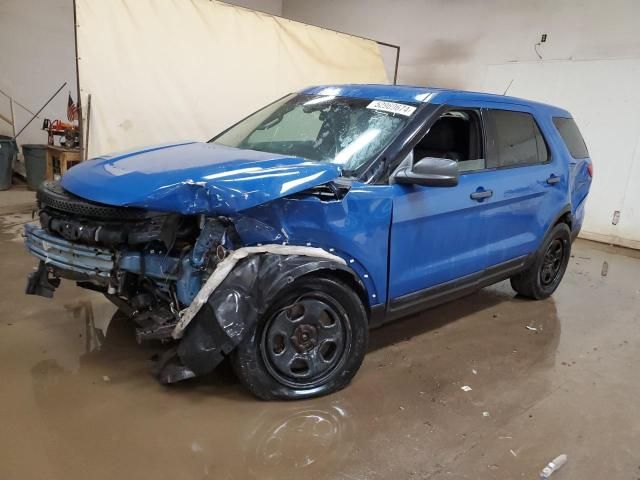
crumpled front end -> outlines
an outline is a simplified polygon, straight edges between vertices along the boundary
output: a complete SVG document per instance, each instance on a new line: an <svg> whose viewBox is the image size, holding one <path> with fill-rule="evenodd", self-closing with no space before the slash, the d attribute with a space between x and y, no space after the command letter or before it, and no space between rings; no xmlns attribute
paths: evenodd
<svg viewBox="0 0 640 480"><path fill-rule="evenodd" d="M188 305L198 291L208 269L212 269L223 251L237 246L239 241L229 221L222 217L214 219L203 226L201 217L117 207L86 201L63 190L58 183L47 182L37 192L39 225L30 224L25 227L25 243L27 250L40 260L38 269L29 277L27 293L51 297L61 278L76 281L79 286L103 293L138 324L138 340L169 338L182 305Z"/></svg>
<svg viewBox="0 0 640 480"><path fill-rule="evenodd" d="M170 346L157 365L157 374L162 383L170 383L210 372L238 345L253 328L278 291L298 277L319 270L338 271L363 292L367 289L345 259L320 248L304 245L246 245L244 240L252 238L243 228L255 229L255 222L247 222L247 216L188 215L106 205L88 201L67 192L56 183L45 183L37 193L40 225L30 224L25 227L25 244L28 251L40 260L38 269L28 277L27 293L51 297L62 279L75 281L79 286L103 293L137 324L136 336L138 341L160 341ZM250 227L235 228L244 223ZM212 278L218 282L211 288Z"/></svg>

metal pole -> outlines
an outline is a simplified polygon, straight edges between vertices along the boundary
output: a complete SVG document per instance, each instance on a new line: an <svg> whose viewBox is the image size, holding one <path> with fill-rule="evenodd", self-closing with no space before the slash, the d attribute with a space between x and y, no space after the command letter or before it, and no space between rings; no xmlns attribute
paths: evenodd
<svg viewBox="0 0 640 480"><path fill-rule="evenodd" d="M396 85L397 83L398 70L399 66L400 50L400 46L379 41L376 41L377 44L380 45L396 49L396 57L395 61L394 70L393 84Z"/></svg>
<svg viewBox="0 0 640 480"><path fill-rule="evenodd" d="M89 144L90 129L91 113L91 103L92 95L88 94L87 106L86 127L86 140L84 144L84 149L81 153L84 160L87 160L88 156Z"/></svg>
<svg viewBox="0 0 640 480"><path fill-rule="evenodd" d="M85 127L83 121L83 111L81 91L80 85L79 68L78 43L78 37L77 8L76 0L73 0L73 15L74 37L75 60L76 76L77 100L78 122L79 143L80 153L80 158L86 159L87 153L84 136Z"/></svg>
<svg viewBox="0 0 640 480"><path fill-rule="evenodd" d="M399 66L400 50L400 46L397 47L397 52L395 64L394 73L394 79L393 84L395 85L397 84L398 70Z"/></svg>
<svg viewBox="0 0 640 480"><path fill-rule="evenodd" d="M66 86L67 82L64 82L61 86L47 101L37 112L38 113L34 114L27 124L14 136L14 139L22 133L27 127L42 111L58 94L62 89Z"/></svg>
<svg viewBox="0 0 640 480"><path fill-rule="evenodd" d="M12 126L13 136L15 140L16 134L16 126L14 109L13 100L14 99L10 98L10 107Z"/></svg>

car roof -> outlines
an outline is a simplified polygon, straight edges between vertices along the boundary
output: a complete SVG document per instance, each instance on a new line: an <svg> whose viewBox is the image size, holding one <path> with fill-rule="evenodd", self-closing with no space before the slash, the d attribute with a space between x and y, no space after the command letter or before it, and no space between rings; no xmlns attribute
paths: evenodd
<svg viewBox="0 0 640 480"><path fill-rule="evenodd" d="M521 98L487 93L440 88L402 85L368 84L340 84L336 85L323 85L304 88L300 93L315 95L329 95L360 98L375 100L384 100L398 102L422 102L436 104L444 104L456 100L468 100L506 104L525 105L555 116L572 117L567 111L558 107Z"/></svg>

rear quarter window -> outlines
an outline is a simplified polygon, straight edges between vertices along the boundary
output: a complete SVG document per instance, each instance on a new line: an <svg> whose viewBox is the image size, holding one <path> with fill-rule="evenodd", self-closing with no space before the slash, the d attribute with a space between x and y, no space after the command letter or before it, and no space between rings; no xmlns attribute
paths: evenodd
<svg viewBox="0 0 640 480"><path fill-rule="evenodd" d="M493 125L495 148L495 152L487 167L495 168L537 164L547 162L549 157L546 143L538 126L533 116L529 113L505 110L489 110Z"/></svg>
<svg viewBox="0 0 640 480"><path fill-rule="evenodd" d="M590 157L584 140L574 120L570 118L554 117L553 122L571 155L575 159Z"/></svg>

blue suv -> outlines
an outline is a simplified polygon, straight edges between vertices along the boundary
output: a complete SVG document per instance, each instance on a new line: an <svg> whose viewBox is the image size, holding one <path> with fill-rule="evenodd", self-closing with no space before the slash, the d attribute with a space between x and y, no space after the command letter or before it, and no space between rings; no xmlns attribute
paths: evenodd
<svg viewBox="0 0 640 480"><path fill-rule="evenodd" d="M44 183L37 193L39 224L26 225L26 248L41 261L28 280L27 293L51 297L62 278L103 294L136 324L138 341L161 341L167 348L153 369L161 382L170 383L206 374L228 356L240 380L254 394L263 399L315 397L344 388L359 369L367 348L368 330L508 278L518 295L543 300L557 289L569 261L571 244L581 228L593 165L572 115L560 108L511 97L432 88L377 85L316 86L281 98L220 133L210 141L164 145L93 159L70 169L59 182Z"/></svg>

